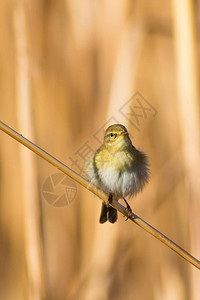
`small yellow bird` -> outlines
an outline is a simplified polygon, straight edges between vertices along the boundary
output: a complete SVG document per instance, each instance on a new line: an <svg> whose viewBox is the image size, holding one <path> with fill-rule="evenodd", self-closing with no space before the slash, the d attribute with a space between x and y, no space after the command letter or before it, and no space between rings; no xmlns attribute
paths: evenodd
<svg viewBox="0 0 200 300"><path fill-rule="evenodd" d="M133 196L140 192L148 181L149 177L149 173L148 162L146 154L138 150L133 146L126 128L120 124L115 124L108 127L105 132L104 141L100 148L89 158L86 164L86 174L89 181L108 195L109 203L112 203L113 198L118 201L120 198L124 200L127 206L128 215L132 213L131 209L125 198L127 195ZM117 210L114 208L103 202L99 223L103 223L107 221L114 223L117 221Z"/></svg>

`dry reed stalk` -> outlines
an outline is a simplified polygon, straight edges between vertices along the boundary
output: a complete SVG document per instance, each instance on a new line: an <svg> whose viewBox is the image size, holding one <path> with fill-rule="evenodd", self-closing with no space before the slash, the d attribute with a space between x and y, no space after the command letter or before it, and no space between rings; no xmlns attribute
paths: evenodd
<svg viewBox="0 0 200 300"><path fill-rule="evenodd" d="M143 27L138 16L135 16L134 21L135 22L129 21L124 29L119 36L119 40L113 74L110 94L110 98L108 102L107 113L107 120L113 117L117 119L121 119L119 109L124 103L124 99L128 99L128 95L130 96L134 89L135 84L134 83L135 80L140 56L143 45L145 34ZM113 227L108 230L109 223L101 227L96 223L94 237L94 243L91 256L91 266L89 278L84 290L84 299L107 299L110 286L111 280L108 280L107 275L114 264L115 256L119 232L119 227L117 223L113 229ZM121 17L122 24L126 23L125 20L125 16ZM102 247L102 235L104 238L104 247ZM104 289L102 289L101 281L104 285ZM128 128L128 124L122 123L126 125ZM122 9L123 12L126 9Z"/></svg>
<svg viewBox="0 0 200 300"><path fill-rule="evenodd" d="M40 300L45 298L44 269L42 255L42 235L40 223L40 212L39 201L37 191L37 173L33 153L27 151L22 147L20 147L21 173L22 183L20 187L22 191L23 198L24 216L25 251L28 276L28 287L27 291L29 300ZM19 130L25 132L25 134L31 138L34 138L32 121L30 84L29 61L28 47L27 28L27 22L24 10L21 4L17 3L14 9L14 25L16 54L16 84L17 106L17 117Z"/></svg>
<svg viewBox="0 0 200 300"><path fill-rule="evenodd" d="M199 200L200 196L199 188L200 184L200 158L199 154L200 148L200 137L199 130L200 126L199 109L199 81L198 66L197 43L195 28L194 5L193 1L189 0L180 1L176 0L172 0L173 16L173 21L175 37L174 41L175 45L175 50L177 73L177 85L180 125L182 138L184 162L185 163L187 178L189 184L188 197L190 200L188 204L190 221L189 223L191 247L192 252L196 255L200 252L200 244L199 233L200 223L199 218L200 204ZM196 270L191 269L192 275L192 295L193 299L197 299L199 297L200 275Z"/></svg>

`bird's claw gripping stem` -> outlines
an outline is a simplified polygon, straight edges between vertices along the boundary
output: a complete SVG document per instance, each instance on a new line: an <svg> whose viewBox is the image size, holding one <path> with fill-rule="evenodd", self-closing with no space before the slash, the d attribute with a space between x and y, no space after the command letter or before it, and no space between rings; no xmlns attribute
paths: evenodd
<svg viewBox="0 0 200 300"><path fill-rule="evenodd" d="M129 220L127 219L130 218L132 214L132 210L130 206L126 200L124 197L123 200L125 201L127 208L126 206L127 216L125 221Z"/></svg>

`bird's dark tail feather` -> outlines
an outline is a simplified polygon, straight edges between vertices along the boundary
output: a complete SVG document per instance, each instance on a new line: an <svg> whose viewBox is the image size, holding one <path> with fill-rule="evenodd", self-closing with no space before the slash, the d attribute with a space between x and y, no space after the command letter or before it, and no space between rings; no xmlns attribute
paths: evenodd
<svg viewBox="0 0 200 300"><path fill-rule="evenodd" d="M108 206L104 203L102 203L102 207L101 212L100 219L99 221L101 224L106 222L107 220L111 223L115 223L117 220L117 210L114 208L110 206Z"/></svg>

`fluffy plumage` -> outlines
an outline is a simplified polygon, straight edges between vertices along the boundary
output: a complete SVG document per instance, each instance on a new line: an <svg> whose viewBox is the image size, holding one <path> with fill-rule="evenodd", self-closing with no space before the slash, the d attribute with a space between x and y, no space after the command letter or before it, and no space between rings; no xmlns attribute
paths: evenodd
<svg viewBox="0 0 200 300"><path fill-rule="evenodd" d="M88 180L108 195L112 195L115 200L122 198L124 198L129 195L134 196L143 189L144 185L148 182L149 172L147 158L146 154L138 150L133 146L126 129L123 125L119 124L109 126L105 132L104 141L100 148L88 159L86 166L86 171ZM101 217L100 218L100 222L108 220L113 223L116 221L117 217L116 210L103 204ZM116 215L115 218L109 218L110 209Z"/></svg>

